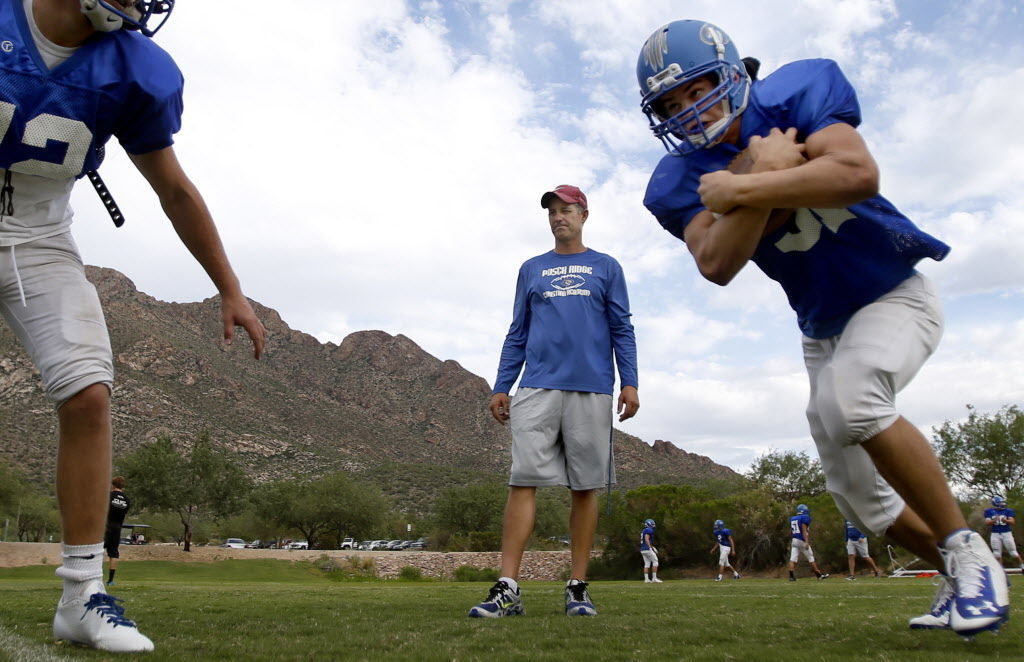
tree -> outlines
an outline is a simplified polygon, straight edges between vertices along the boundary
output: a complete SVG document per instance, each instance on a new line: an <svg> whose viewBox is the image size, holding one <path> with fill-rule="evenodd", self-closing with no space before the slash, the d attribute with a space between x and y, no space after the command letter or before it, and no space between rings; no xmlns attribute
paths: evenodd
<svg viewBox="0 0 1024 662"><path fill-rule="evenodd" d="M1017 405L1007 405L994 414L979 414L972 405L967 405L968 415L967 420L959 423L946 422L938 429L933 428L933 443L943 468L952 481L973 492L988 494L1004 494L1024 490L1024 412Z"/></svg>
<svg viewBox="0 0 1024 662"><path fill-rule="evenodd" d="M252 486L245 472L228 454L214 446L206 432L200 434L186 454L177 449L171 438L164 436L126 456L118 464L121 473L128 480L129 492L138 507L155 512L172 512L177 514L183 527L184 551L190 551L194 521L197 517L206 516L215 518L228 516L240 511Z"/></svg>
<svg viewBox="0 0 1024 662"><path fill-rule="evenodd" d="M810 458L805 452L779 451L772 450L756 459L746 477L756 485L769 491L778 498L787 501L797 501L823 494L825 490L825 478L819 460Z"/></svg>

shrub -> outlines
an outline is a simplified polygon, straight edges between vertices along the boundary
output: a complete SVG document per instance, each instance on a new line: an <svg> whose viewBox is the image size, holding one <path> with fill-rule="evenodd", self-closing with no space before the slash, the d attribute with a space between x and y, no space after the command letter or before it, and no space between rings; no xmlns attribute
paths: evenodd
<svg viewBox="0 0 1024 662"><path fill-rule="evenodd" d="M414 566L405 566L400 569L398 577L400 580L407 581L421 581L424 577L421 569Z"/></svg>
<svg viewBox="0 0 1024 662"><path fill-rule="evenodd" d="M456 568L454 572L454 580L462 582L496 582L501 574L497 568L480 568L469 565L461 565Z"/></svg>

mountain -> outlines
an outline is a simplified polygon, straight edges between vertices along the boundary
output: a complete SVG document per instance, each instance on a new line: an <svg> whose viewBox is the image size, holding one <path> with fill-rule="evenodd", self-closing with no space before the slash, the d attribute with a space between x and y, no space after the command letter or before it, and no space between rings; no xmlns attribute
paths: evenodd
<svg viewBox="0 0 1024 662"><path fill-rule="evenodd" d="M492 419L486 408L490 390L488 383L451 360L438 360L405 336L376 331L354 332L336 346L290 328L274 310L254 304L269 333L264 359L252 361L245 335L230 348L221 342L219 307L216 297L196 303L166 303L138 291L127 277L109 268L87 267L87 275L97 288L105 310L115 357L116 382L113 409L115 459L162 434L185 442L205 430L215 442L236 453L256 481L295 476L316 476L341 470L374 479L401 501L419 501L438 487L483 477L505 478L510 460L510 432ZM48 481L55 465L56 417L40 386L37 373L6 324L0 329L0 457L36 480ZM733 470L659 439L653 446L616 429L613 439L620 487L662 482L692 484L738 478Z"/></svg>

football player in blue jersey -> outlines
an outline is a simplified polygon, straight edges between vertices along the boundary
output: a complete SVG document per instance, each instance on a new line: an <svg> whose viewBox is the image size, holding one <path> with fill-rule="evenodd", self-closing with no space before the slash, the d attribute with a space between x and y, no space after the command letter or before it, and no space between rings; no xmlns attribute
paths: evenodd
<svg viewBox="0 0 1024 662"><path fill-rule="evenodd" d="M878 578L880 574L879 570L873 559L869 553L867 538L854 524L847 520L845 523L845 536L848 558L849 574L846 579L851 581L856 579L855 570L856 557L859 556L867 562L872 570L874 577Z"/></svg>
<svg viewBox="0 0 1024 662"><path fill-rule="evenodd" d="M173 60L149 38L172 12L175 0L0 0L0 179L0 311L39 369L46 394L56 407L59 429L56 482L63 527L62 564L57 570L65 585L53 623L54 637L112 652L152 651L153 644L124 614L124 608L105 592L102 577L103 544L111 476L111 426L110 403L113 368L111 348L97 292L85 277L82 262L70 233L72 214L68 202L75 181L100 166L104 144L114 135L158 197L179 237L207 272L220 293L224 336L230 344L237 324L251 337L257 359L262 351L265 331L239 286L204 201L176 159L172 145L182 112L182 77Z"/></svg>
<svg viewBox="0 0 1024 662"><path fill-rule="evenodd" d="M804 504L799 504L796 510L796 515L789 517L789 529L791 537L791 548L789 566L789 581L796 581L795 568L801 554L806 558L818 580L828 579L830 575L821 571L815 560L810 540L810 527L812 522L809 508Z"/></svg>
<svg viewBox="0 0 1024 662"><path fill-rule="evenodd" d="M1002 561L1004 552L1016 561L1017 565L1024 571L1024 565L1018 552L1011 528L1015 523L1015 511L1007 507L1006 499L1000 495L996 495L991 498L992 507L984 511L985 523L991 527L990 542L992 551L996 558Z"/></svg>
<svg viewBox="0 0 1024 662"><path fill-rule="evenodd" d="M722 29L704 21L684 20L663 25L644 43L637 68L643 108L652 130L668 150L651 177L643 202L665 229L686 243L702 276L724 286L750 261L781 285L797 315L810 384L808 419L832 495L845 517L875 535L885 534L947 572L932 607L936 623L966 636L1000 626L1008 617L1009 603L1003 571L980 536L969 529L926 437L896 411L895 394L905 387L937 346L943 327L941 306L933 285L913 267L921 258L943 259L950 248L918 228L878 193L879 169L856 128L861 121L857 95L835 62L822 59L796 61L757 81L757 60L742 60L734 43Z"/></svg>
<svg viewBox="0 0 1024 662"><path fill-rule="evenodd" d="M645 583L663 583L657 576L657 572L659 565L658 551L654 545L654 540L656 525L655 520L647 518L643 523L644 528L642 529L640 539L640 550L644 565L644 579Z"/></svg>
<svg viewBox="0 0 1024 662"><path fill-rule="evenodd" d="M710 551L713 554L717 548L719 551L719 571L715 581L722 581L722 577L726 567L732 571L734 580L739 580L741 576L736 569L730 564L729 555L735 556L736 552L731 530L727 528L723 520L718 519L713 524L713 532L716 541Z"/></svg>
<svg viewBox="0 0 1024 662"><path fill-rule="evenodd" d="M571 490L570 535L571 567L565 594L566 615L597 615L585 579L598 516L597 489L614 481L611 448L613 390L617 366L621 390L617 405L620 422L633 416L639 407L635 341L623 269L613 257L584 246L582 229L589 216L588 198L577 186L560 185L540 196L554 240L554 249L525 261L519 269L511 324L503 345L489 409L499 424L510 422L512 437L512 463L502 536L501 576L485 600L469 610L470 617L492 618L524 613L518 583L522 553L534 527L537 486L566 486ZM511 402L508 394L518 378L520 384Z"/></svg>

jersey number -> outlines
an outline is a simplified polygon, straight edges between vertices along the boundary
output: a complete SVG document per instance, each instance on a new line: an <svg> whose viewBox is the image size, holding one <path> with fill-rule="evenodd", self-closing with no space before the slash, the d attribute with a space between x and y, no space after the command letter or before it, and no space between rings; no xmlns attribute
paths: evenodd
<svg viewBox="0 0 1024 662"><path fill-rule="evenodd" d="M799 208L796 212L794 221L797 227L797 232L786 234L774 244L782 252L802 252L810 250L819 241L823 225L827 227L835 234L844 222L857 217L847 209L819 209Z"/></svg>
<svg viewBox="0 0 1024 662"><path fill-rule="evenodd" d="M12 163L9 169L24 173L56 179L77 177L81 173L93 136L84 122L54 115L47 113L43 113L33 118L26 123L22 141L25 145L44 148L50 140L67 144L67 149L62 163L55 163L33 159ZM0 141L6 136L13 118L15 106L8 102L0 102Z"/></svg>

